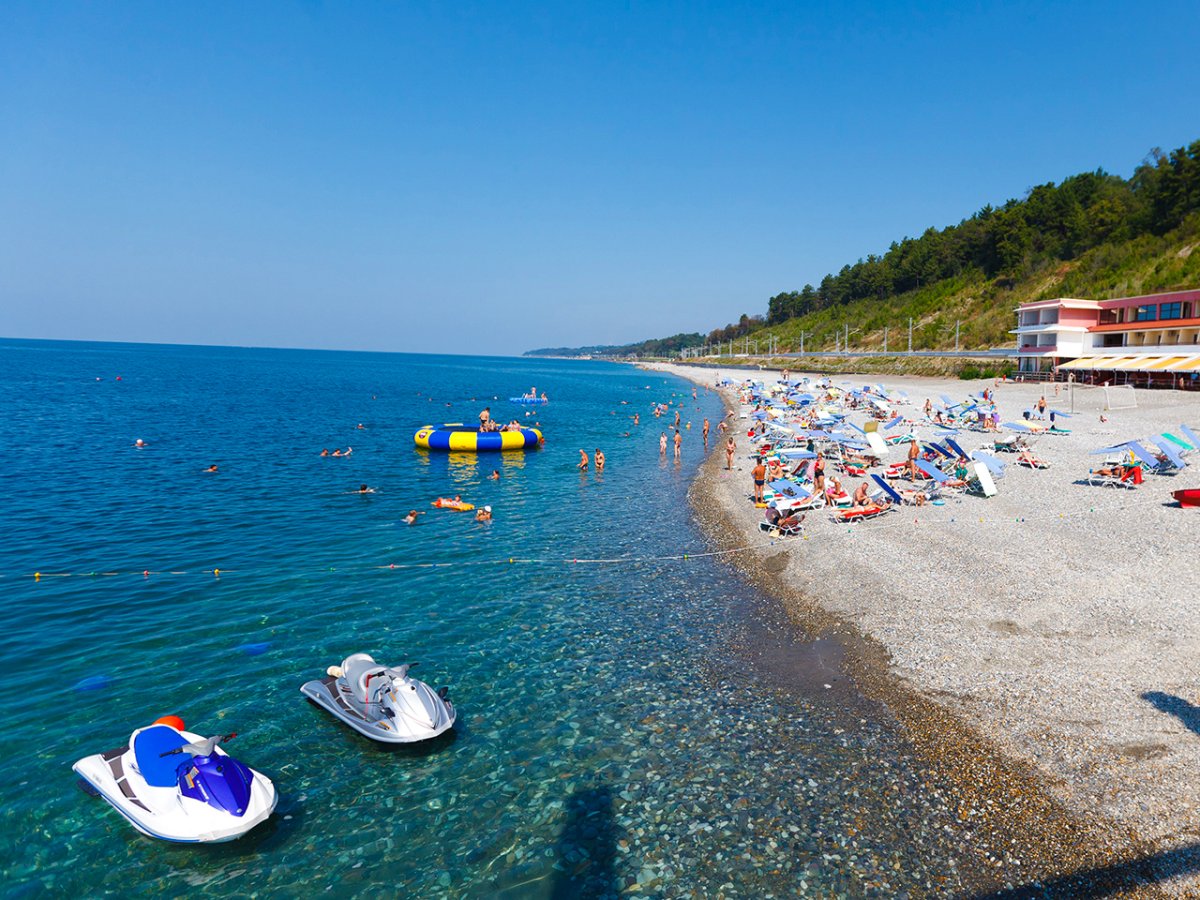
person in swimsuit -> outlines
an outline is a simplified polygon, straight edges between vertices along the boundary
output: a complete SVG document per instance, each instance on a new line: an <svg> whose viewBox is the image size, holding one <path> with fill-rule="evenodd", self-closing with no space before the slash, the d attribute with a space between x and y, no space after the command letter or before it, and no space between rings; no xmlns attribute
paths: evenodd
<svg viewBox="0 0 1200 900"><path fill-rule="evenodd" d="M603 471L605 466L605 456L602 450L596 447L594 454L596 469L599 472Z"/></svg>
<svg viewBox="0 0 1200 900"><path fill-rule="evenodd" d="M667 437L665 432L662 432L660 438L660 455L665 456L667 444Z"/></svg>
<svg viewBox="0 0 1200 900"><path fill-rule="evenodd" d="M681 435L678 429L676 428L674 438L674 456L676 460L679 460L681 455L681 446L682 440Z"/></svg>
<svg viewBox="0 0 1200 900"><path fill-rule="evenodd" d="M491 506L485 506L476 511L475 520L478 522L488 522L492 521L492 515Z"/></svg>
<svg viewBox="0 0 1200 900"><path fill-rule="evenodd" d="M207 473L217 473L218 469L217 465L213 464L204 471Z"/></svg>
<svg viewBox="0 0 1200 900"><path fill-rule="evenodd" d="M706 416L703 421L702 432L704 446L707 448L710 429L710 424L709 420Z"/></svg>
<svg viewBox="0 0 1200 900"><path fill-rule="evenodd" d="M818 453L815 460L813 472L814 484L814 492L818 494L823 494L825 487L825 462L822 454Z"/></svg>
<svg viewBox="0 0 1200 900"><path fill-rule="evenodd" d="M855 491L852 500L852 506L855 508L866 508L872 506L869 495L869 489L866 482L862 482Z"/></svg>
<svg viewBox="0 0 1200 900"><path fill-rule="evenodd" d="M757 457L755 465L751 472L754 486L754 503L763 503L763 490L765 483L766 473L766 469L762 462L762 457Z"/></svg>
<svg viewBox="0 0 1200 900"><path fill-rule="evenodd" d="M490 408L484 408L479 415L479 432L486 432L491 430L490 412Z"/></svg>
<svg viewBox="0 0 1200 900"><path fill-rule="evenodd" d="M404 520L408 525L412 525L416 523L417 517L423 513L419 512L416 510L412 510L405 516Z"/></svg>
<svg viewBox="0 0 1200 900"><path fill-rule="evenodd" d="M920 454L920 447L915 437L911 442L908 451L906 470L911 480L917 480L917 468L916 461Z"/></svg>
<svg viewBox="0 0 1200 900"><path fill-rule="evenodd" d="M580 459L577 467L581 471L587 471L589 467L589 460L588 456L584 450L580 449L579 451L580 455Z"/></svg>
<svg viewBox="0 0 1200 900"><path fill-rule="evenodd" d="M736 445L732 436L730 436L727 440L725 449L727 460L726 471L731 470L733 458L736 450ZM725 425L722 421L721 426Z"/></svg>
<svg viewBox="0 0 1200 900"><path fill-rule="evenodd" d="M499 471L494 469L488 477L491 480L499 480L501 476L500 475Z"/></svg>

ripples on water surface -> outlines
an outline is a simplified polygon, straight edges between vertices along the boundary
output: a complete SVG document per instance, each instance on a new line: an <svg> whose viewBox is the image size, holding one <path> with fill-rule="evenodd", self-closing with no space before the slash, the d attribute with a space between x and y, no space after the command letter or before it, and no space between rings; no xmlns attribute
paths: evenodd
<svg viewBox="0 0 1200 900"><path fill-rule="evenodd" d="M9 341L0 343L0 426L5 433L0 574L6 617L0 648L11 667L0 722L3 793L0 865L14 893L147 895L191 890L304 896L328 888L340 895L599 896L637 883L649 894L883 896L959 885L955 859L962 836L887 722L849 711L838 689L816 695L769 690L739 649L767 632L742 580L716 560L591 565L506 563L509 558L655 557L705 549L689 518L685 489L700 459L700 420L720 420L719 400L676 379L602 363L377 354ZM172 711L198 731L238 730L234 754L273 777L281 799L274 819L237 843L184 849L142 838L105 804L74 789L73 760L123 744L132 729ZM453 738L423 750L380 750L303 701L297 687L357 649L388 662L420 660L419 677L450 688L461 715ZM414 450L411 435L422 423L473 420L486 398L495 418L542 422L548 445L538 453L448 457ZM659 461L653 401L684 403L684 464ZM432 497L452 493L496 509L492 525L428 506ZM529 417L505 399L534 385L553 401ZM606 451L607 473L577 474L578 449ZM31 572L135 572L168 574L29 579ZM413 562L489 563L418 569L378 569ZM348 459L319 458L321 448L354 447ZM414 529L401 520L410 507L428 512ZM350 494L363 481L380 493ZM85 677L102 688L76 690Z"/></svg>

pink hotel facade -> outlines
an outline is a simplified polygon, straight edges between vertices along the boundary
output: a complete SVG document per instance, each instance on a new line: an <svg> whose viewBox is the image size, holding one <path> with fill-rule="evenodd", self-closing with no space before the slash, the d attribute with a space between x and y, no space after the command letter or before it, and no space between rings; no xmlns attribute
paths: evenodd
<svg viewBox="0 0 1200 900"><path fill-rule="evenodd" d="M1144 385L1159 384L1177 386L1181 377L1186 387L1200 387L1200 289L1098 301L1063 298L1024 304L1017 308L1017 326L1011 333L1017 336L1018 372L1027 373L1074 372L1077 379Z"/></svg>

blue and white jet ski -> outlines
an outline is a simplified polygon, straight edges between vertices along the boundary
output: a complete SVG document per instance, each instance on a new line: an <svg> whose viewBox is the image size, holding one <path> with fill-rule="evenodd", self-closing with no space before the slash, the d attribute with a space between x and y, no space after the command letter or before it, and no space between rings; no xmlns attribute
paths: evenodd
<svg viewBox="0 0 1200 900"><path fill-rule="evenodd" d="M414 743L437 737L452 728L456 719L455 707L446 697L447 689L443 687L437 693L425 683L408 675L409 670L415 663L392 668L381 665L364 652L346 657L341 666L330 666L325 678L304 683L300 690L311 701L366 737L376 741L392 744Z"/></svg>
<svg viewBox="0 0 1200 900"><path fill-rule="evenodd" d="M151 837L174 842L222 842L237 839L268 818L277 804L277 794L271 780L228 755L218 744L232 739L235 734L207 738L185 731L182 720L170 715L133 732L128 747L86 757L75 763L72 769L139 831Z"/></svg>

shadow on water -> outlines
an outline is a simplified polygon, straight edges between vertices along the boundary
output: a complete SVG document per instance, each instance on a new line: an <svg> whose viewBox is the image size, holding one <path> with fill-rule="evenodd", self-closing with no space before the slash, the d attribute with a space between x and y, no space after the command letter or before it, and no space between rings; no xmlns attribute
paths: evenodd
<svg viewBox="0 0 1200 900"><path fill-rule="evenodd" d="M557 840L555 873L550 896L558 900L581 897L616 897L619 891L616 879L616 832L611 791L606 785L576 790L567 801L566 822Z"/></svg>
<svg viewBox="0 0 1200 900"><path fill-rule="evenodd" d="M1104 898L1122 895L1133 889L1165 882L1173 877L1200 873L1200 843L1154 854L1126 862L1074 873L1018 887L976 895L974 900L1034 900L1038 898Z"/></svg>
<svg viewBox="0 0 1200 900"><path fill-rule="evenodd" d="M1140 695L1142 699L1150 703L1162 712L1174 716L1187 728L1200 736L1200 706L1195 705L1184 699L1171 694L1158 691L1147 691Z"/></svg>

